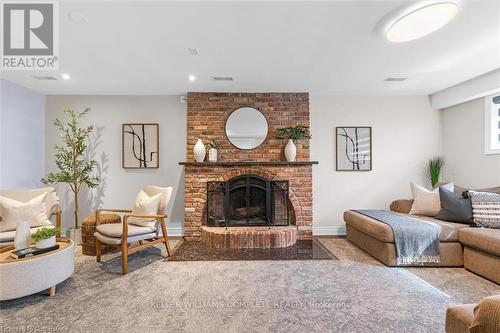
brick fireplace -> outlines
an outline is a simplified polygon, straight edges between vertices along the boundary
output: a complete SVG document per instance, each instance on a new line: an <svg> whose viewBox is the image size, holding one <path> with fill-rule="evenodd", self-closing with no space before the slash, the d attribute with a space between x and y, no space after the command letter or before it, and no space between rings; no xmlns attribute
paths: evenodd
<svg viewBox="0 0 500 333"><path fill-rule="evenodd" d="M286 141L276 138L277 128L301 125L309 126L309 97L307 93L189 93L187 99L187 161L179 163L185 167L185 239L190 240L200 240L202 235L202 227L207 227L207 182L226 182L241 176L254 176L270 182L287 181L289 224L291 228L295 229L299 239L310 239L312 235L312 164L318 163L310 161L309 140L297 141L297 162L285 162L283 151ZM260 146L252 150L241 150L232 145L225 136L225 121L234 109L245 107L255 107L264 114L268 123L268 136ZM222 145L218 150L219 160L215 163L194 163L193 148L198 138L206 144L213 140L221 141ZM252 227L245 226L245 232L249 231ZM262 230L262 226L255 226L256 230Z"/></svg>

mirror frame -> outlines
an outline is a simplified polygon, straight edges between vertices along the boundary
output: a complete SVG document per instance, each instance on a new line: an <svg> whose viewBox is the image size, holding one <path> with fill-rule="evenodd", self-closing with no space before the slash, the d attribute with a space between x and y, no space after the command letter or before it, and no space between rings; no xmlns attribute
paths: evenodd
<svg viewBox="0 0 500 333"><path fill-rule="evenodd" d="M226 138L231 145L238 150L249 151L256 149L262 146L268 140L270 128L269 130L269 121L266 115L258 108L254 106L250 105L240 105L232 110L228 115L225 120L224 125L224 133ZM242 108L251 108L261 113L266 121L267 129L266 137L264 139L259 145L253 148L240 148L234 145L228 137L226 127L227 129L227 123L232 114Z"/></svg>

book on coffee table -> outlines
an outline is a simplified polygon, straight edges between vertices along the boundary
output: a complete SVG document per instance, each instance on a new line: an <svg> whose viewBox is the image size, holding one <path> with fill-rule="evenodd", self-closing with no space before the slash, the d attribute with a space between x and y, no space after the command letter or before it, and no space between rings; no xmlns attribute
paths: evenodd
<svg viewBox="0 0 500 333"><path fill-rule="evenodd" d="M59 244L55 244L57 245L51 247L40 249L35 246L34 246L24 249L13 251L10 255L11 257L15 259L19 259L38 255L49 252L55 250L59 248Z"/></svg>

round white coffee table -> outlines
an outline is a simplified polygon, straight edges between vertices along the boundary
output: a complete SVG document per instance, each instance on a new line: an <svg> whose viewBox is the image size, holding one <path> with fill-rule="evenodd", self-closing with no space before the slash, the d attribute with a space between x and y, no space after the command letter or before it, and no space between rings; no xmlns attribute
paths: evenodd
<svg viewBox="0 0 500 333"><path fill-rule="evenodd" d="M0 300L6 300L13 299L37 293L41 291L49 289L51 297L55 295L56 285L62 282L68 278L74 273L75 263L75 246L72 240L65 239L58 239L59 249L46 253L27 258L17 259L10 257L11 252L15 250L13 246L7 247L0 250Z"/></svg>

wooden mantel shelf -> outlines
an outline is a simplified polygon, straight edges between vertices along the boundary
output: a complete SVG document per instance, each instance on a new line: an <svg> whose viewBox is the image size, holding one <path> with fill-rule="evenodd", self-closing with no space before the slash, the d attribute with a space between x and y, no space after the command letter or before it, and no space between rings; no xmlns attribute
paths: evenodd
<svg viewBox="0 0 500 333"><path fill-rule="evenodd" d="M315 165L320 163L317 161L297 161L293 162L281 161L232 161L234 162L228 161L220 161L216 162L179 162L179 165L187 166L208 167L219 166L223 167L246 166L276 166L285 167L304 166Z"/></svg>

